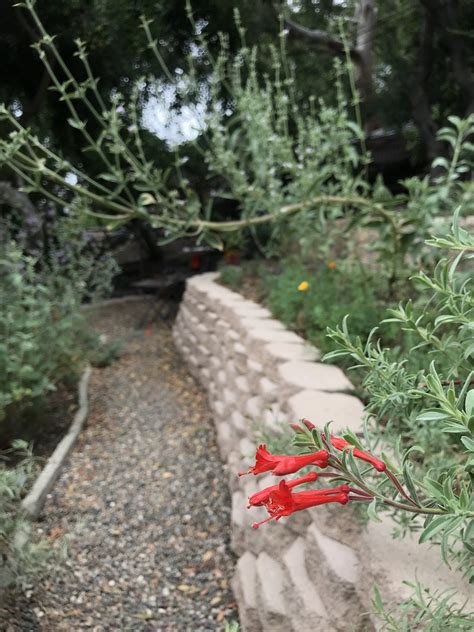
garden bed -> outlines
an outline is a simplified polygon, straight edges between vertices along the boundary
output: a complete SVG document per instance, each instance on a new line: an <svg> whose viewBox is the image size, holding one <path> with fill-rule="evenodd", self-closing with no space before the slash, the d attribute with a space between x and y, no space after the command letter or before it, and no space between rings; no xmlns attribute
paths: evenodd
<svg viewBox="0 0 474 632"><path fill-rule="evenodd" d="M35 403L30 405L19 412L8 417L2 424L1 449L8 449L13 441L19 439L26 441L32 447L34 456L38 458L37 466L39 470L43 461L50 457L59 442L68 431L72 419L77 410L77 394L78 380L64 380L57 385L56 390L52 391ZM14 454L8 461L13 465L18 461Z"/></svg>

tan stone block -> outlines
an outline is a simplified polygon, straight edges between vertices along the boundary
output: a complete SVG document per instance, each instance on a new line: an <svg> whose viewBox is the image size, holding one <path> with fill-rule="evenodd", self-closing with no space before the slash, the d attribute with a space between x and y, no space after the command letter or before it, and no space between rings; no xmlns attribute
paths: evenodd
<svg viewBox="0 0 474 632"><path fill-rule="evenodd" d="M260 318L247 318L249 317L240 319L240 329L244 331L257 328L263 328L269 330L277 330L286 331L286 327L279 321L275 319L267 318L264 319Z"/></svg>
<svg viewBox="0 0 474 632"><path fill-rule="evenodd" d="M280 365L278 369L281 379L294 390L301 390L310 389L326 391L349 391L353 390L352 385L341 369L336 366L309 362L295 361L290 361Z"/></svg>
<svg viewBox="0 0 474 632"><path fill-rule="evenodd" d="M299 536L287 550L283 557L284 562L288 570L292 583L294 587L294 591L304 607L309 613L313 613L324 619L328 619L328 614L323 602L315 586L311 581L307 572L305 559L307 554L305 546L305 540Z"/></svg>
<svg viewBox="0 0 474 632"><path fill-rule="evenodd" d="M261 602L260 606L264 612L270 626L280 626L283 624L289 625L286 620L287 610L285 596L286 586L285 575L282 566L265 552L263 552L258 556L256 565L257 569L258 594Z"/></svg>
<svg viewBox="0 0 474 632"><path fill-rule="evenodd" d="M235 383L237 388L242 394L247 395L250 391L250 389L248 381L246 377L241 375L237 377L236 376Z"/></svg>
<svg viewBox="0 0 474 632"><path fill-rule="evenodd" d="M277 395L277 391L278 387L276 383L270 380L266 377L262 377L259 381L259 392L262 399L265 405L270 405L276 401Z"/></svg>
<svg viewBox="0 0 474 632"><path fill-rule="evenodd" d="M288 417L281 409L278 404L273 404L267 408L264 412L263 417L263 422L265 429L269 432L276 434L281 434L283 431L288 430Z"/></svg>
<svg viewBox="0 0 474 632"><path fill-rule="evenodd" d="M285 342L273 342L264 346L263 351L264 355L268 356L271 360L278 359L290 361L314 361L319 359L321 354L317 348L306 343L301 339L298 343L296 342L289 343Z"/></svg>
<svg viewBox="0 0 474 632"><path fill-rule="evenodd" d="M239 448L241 456L244 460L250 461L255 458L256 446L254 442L247 438L242 438L239 443Z"/></svg>
<svg viewBox="0 0 474 632"><path fill-rule="evenodd" d="M308 529L308 538L313 538L323 557L326 565L332 572L337 579L352 584L356 584L359 576L359 567L358 558L354 550L350 547L322 533L313 522Z"/></svg>
<svg viewBox="0 0 474 632"><path fill-rule="evenodd" d="M232 582L232 586L239 605L239 615L242 632L261 632L262 628L259 616L257 601L256 557L247 551L239 559L236 566L236 571Z"/></svg>
<svg viewBox="0 0 474 632"><path fill-rule="evenodd" d="M255 396L247 400L246 404L245 413L250 417L251 421L258 421L262 417L264 409L264 405L262 400L259 396Z"/></svg>
<svg viewBox="0 0 474 632"><path fill-rule="evenodd" d="M348 428L356 432L361 429L364 410L362 403L355 396L339 393L329 393L322 391L317 391L303 390L288 399L288 405L290 421L296 422L303 418L307 418L321 428L330 421L332 421L331 428L334 432L339 432L344 429Z"/></svg>
<svg viewBox="0 0 474 632"><path fill-rule="evenodd" d="M237 397L235 391L230 389L231 388L224 388L222 393L224 402L225 402L227 409L231 408L236 406L237 401Z"/></svg>
<svg viewBox="0 0 474 632"><path fill-rule="evenodd" d="M222 422L217 423L217 441L222 460L226 461L229 455L233 448L234 443L231 426L225 421L220 421Z"/></svg>
<svg viewBox="0 0 474 632"><path fill-rule="evenodd" d="M262 344L273 342L296 343L300 342L302 340L295 333L285 330L273 330L271 329L267 330L262 326L247 331L246 340L251 344Z"/></svg>
<svg viewBox="0 0 474 632"><path fill-rule="evenodd" d="M234 410L231 415L230 420L233 426L237 433L241 435L245 435L248 431L248 427L247 422L244 416L237 410Z"/></svg>
<svg viewBox="0 0 474 632"><path fill-rule="evenodd" d="M442 591L449 587L453 592L454 600L459 606L466 603L468 611L474 610L474 594L471 586L467 582L461 571L448 568L442 560L438 547L432 547L427 543L422 545L418 544L419 532L408 534L402 539L394 539L392 533L398 527L393 518L385 514L381 514L382 523L369 522L362 535L360 543L363 553L361 557L362 575L377 578L379 585L383 587L388 599L393 603L407 599L412 590L402 582L417 580L432 591ZM364 605L368 604L367 596L360 590Z"/></svg>

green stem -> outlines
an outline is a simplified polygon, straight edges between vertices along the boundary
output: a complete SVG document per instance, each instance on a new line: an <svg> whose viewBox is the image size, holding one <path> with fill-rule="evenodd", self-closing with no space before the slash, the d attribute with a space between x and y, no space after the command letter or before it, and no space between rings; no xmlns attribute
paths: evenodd
<svg viewBox="0 0 474 632"><path fill-rule="evenodd" d="M376 498L385 504L410 513L432 515L449 515L451 512L445 510L433 508L407 504L392 500L373 490L366 486L363 481L360 480L344 469L343 476L349 481L356 485L373 498ZM474 517L474 512L467 512L465 517Z"/></svg>
<svg viewBox="0 0 474 632"><path fill-rule="evenodd" d="M329 204L350 204L357 206L375 208L379 206L372 201L358 196L351 197L347 196L321 195L311 199L282 207L274 213L268 213L254 217L244 219L240 220L219 222L196 220L195 225L212 230L233 231L253 225L258 225L284 218L314 205Z"/></svg>

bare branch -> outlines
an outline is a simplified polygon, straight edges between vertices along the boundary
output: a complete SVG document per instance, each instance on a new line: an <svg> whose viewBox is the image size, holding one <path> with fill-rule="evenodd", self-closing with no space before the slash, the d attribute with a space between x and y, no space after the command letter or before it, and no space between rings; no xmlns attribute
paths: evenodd
<svg viewBox="0 0 474 632"><path fill-rule="evenodd" d="M339 38L329 32L317 29L311 29L299 24L284 16L284 24L292 33L305 38L325 48L334 55L343 57L348 52L356 68L356 84L364 101L369 101L373 90L372 67L372 53L373 31L375 27L377 13L375 4L375 0L359 0L356 9L353 21L357 26L356 41L355 45L349 45L347 49L344 42Z"/></svg>
<svg viewBox="0 0 474 632"><path fill-rule="evenodd" d="M334 54L344 56L345 52L344 43L338 38L328 32L317 29L310 29L294 22L291 20L285 17L284 22L285 27L296 34L305 37L326 48ZM349 50L351 57L358 57L358 53L355 48L350 48Z"/></svg>

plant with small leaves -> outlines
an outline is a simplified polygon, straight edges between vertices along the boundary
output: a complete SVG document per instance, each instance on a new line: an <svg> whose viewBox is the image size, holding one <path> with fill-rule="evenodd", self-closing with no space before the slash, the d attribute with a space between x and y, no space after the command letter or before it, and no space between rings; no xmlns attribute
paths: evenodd
<svg viewBox="0 0 474 632"><path fill-rule="evenodd" d="M457 558L461 566L473 552L474 522L469 516L474 504L471 479L474 463L474 303L469 278L460 269L463 262L472 260L474 251L474 237L459 226L459 210L455 213L450 235L432 239L429 243L437 248L450 248L454 254L440 261L432 278L421 272L415 279L431 295L416 306L402 306L392 312L388 320L395 323L415 341L413 348L417 350L416 362L412 363L410 357L400 358L394 350L384 349L376 342L374 331L365 344L351 337L346 319L341 327L328 332L338 348L325 357L347 357L356 363L353 368L365 371L364 385L369 395L370 432L365 435L367 443L376 438L391 446L407 487L426 499L427 506L440 508L440 516L426 518L420 541L439 537L443 559Z"/></svg>
<svg viewBox="0 0 474 632"><path fill-rule="evenodd" d="M0 589L13 588L20 588L31 583L32 579L41 572L52 555L52 550L47 542L33 536L31 525L23 514L20 505L22 496L34 473L35 468L31 450L25 442L17 440L13 444L11 449L3 451L0 457L0 555L2 562L0 569ZM13 455L18 462L13 468L8 461Z"/></svg>
<svg viewBox="0 0 474 632"><path fill-rule="evenodd" d="M444 632L445 630L468 631L472 630L474 619L474 612L468 611L465 604L460 604L456 598L456 591L452 589L432 591L424 587L418 582L406 582L402 583L411 589L410 596L393 608L388 609L384 604L382 596L379 589L375 586L372 604L378 620L377 628L378 632L412 632L416 630L423 630L427 632Z"/></svg>

